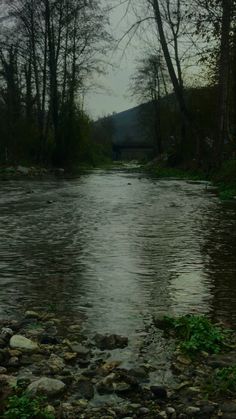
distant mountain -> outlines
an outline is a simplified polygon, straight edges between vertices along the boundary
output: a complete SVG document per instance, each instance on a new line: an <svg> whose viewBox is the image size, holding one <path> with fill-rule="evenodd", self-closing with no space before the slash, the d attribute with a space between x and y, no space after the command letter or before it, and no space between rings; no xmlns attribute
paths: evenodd
<svg viewBox="0 0 236 419"><path fill-rule="evenodd" d="M112 115L111 117L114 128L113 144L117 145L121 145L125 143L132 144L137 144L153 145L153 140L149 137L148 139L143 126L141 120L145 110L148 111L148 108L150 108L150 103L146 103L116 114Z"/></svg>

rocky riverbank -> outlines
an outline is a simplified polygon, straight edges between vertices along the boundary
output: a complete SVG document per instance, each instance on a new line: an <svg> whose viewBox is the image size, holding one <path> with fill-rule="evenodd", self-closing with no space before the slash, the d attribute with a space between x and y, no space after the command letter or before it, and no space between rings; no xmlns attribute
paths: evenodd
<svg viewBox="0 0 236 419"><path fill-rule="evenodd" d="M0 167L0 180L15 180L25 178L34 179L55 176L62 176L65 174L65 170L62 168L57 168L51 169L40 167L27 167L19 165L18 166Z"/></svg>
<svg viewBox="0 0 236 419"><path fill-rule="evenodd" d="M236 340L234 335L231 340L231 346L226 352L212 355L203 351L194 359L185 355L179 350L173 353L172 367L178 384L170 388L158 385L149 385L149 373L154 370L151 365L141 365L131 369L123 368L119 359L110 361L110 355L114 349L123 350L129 343L127 337L112 335L96 335L92 340L83 335L80 324L65 325L52 313L39 313L28 310L20 321L7 319L0 321L0 418L20 419L26 417L51 419L55 418L62 419L129 419L133 418L162 419L213 418L232 419L236 418L236 405L235 394L230 387L219 389L214 386L214 378L220 369L234 368L236 364ZM41 413L30 416L23 416L22 410L31 408L30 399L40 402ZM12 410L19 409L18 417ZM158 371L155 371L158 383ZM37 399L43 395L44 399Z"/></svg>

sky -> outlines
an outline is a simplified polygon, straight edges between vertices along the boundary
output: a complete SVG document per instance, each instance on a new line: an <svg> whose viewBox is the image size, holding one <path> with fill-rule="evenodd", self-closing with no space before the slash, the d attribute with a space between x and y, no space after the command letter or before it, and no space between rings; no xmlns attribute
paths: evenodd
<svg viewBox="0 0 236 419"><path fill-rule="evenodd" d="M107 58L113 64L113 68L107 68L107 74L99 79L97 80L103 87L86 95L85 102L85 107L91 117L95 118L106 115L113 112L119 112L131 108L137 104L136 100L132 98L129 92L130 79L135 70L135 59L137 58L139 50L139 44L138 39L133 39L133 40L129 47L124 51L125 42L121 45L117 51L112 51ZM113 10L110 16L111 32L116 39L120 39L128 28L131 21L123 19L126 8L125 3Z"/></svg>

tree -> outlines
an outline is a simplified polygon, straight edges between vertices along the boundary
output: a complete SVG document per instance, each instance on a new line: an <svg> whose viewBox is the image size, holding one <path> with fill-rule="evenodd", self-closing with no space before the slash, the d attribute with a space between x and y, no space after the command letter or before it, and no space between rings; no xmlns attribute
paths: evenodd
<svg viewBox="0 0 236 419"><path fill-rule="evenodd" d="M54 162L59 165L65 162L69 143L74 141L74 130L65 129L65 123L73 125L73 118L77 119L75 126L78 126L78 109L80 98L94 73L103 71L105 66L104 55L110 47L111 38L106 29L108 23L106 11L99 0L92 0L88 2L83 0L43 0L39 2L35 0L17 0L8 2L8 13L11 17L11 22L5 29L0 32L0 50L4 57L11 47L17 52L17 77L21 82L20 87L22 114L26 116L29 123L34 125L37 136L38 149L36 160L41 162L47 160L49 156L49 146L54 158Z"/></svg>
<svg viewBox="0 0 236 419"><path fill-rule="evenodd" d="M161 117L160 113L161 103L161 98L167 94L167 73L162 54L158 51L157 54L150 55L138 61L136 72L131 81L131 91L133 96L137 97L140 103L147 101L151 101L153 112L149 119L149 122L153 128L154 138L156 153L158 155L162 154L163 148L161 130Z"/></svg>

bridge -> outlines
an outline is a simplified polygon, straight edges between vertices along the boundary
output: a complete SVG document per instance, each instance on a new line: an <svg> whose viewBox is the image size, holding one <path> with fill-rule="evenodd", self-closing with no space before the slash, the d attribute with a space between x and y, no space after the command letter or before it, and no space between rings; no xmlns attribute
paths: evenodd
<svg viewBox="0 0 236 419"><path fill-rule="evenodd" d="M113 160L117 161L124 160L128 161L135 160L151 159L155 154L155 150L153 145L136 143L125 143L121 144L113 144Z"/></svg>

